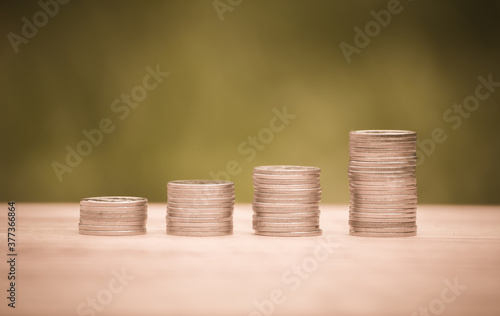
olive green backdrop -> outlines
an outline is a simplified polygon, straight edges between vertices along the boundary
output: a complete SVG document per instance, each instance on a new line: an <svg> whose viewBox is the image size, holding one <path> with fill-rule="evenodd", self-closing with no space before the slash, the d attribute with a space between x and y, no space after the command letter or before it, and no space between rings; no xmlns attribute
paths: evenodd
<svg viewBox="0 0 500 316"><path fill-rule="evenodd" d="M219 11L226 5L222 21L212 0L197 1L73 1L50 8L53 16L45 20L38 2L2 1L0 14L1 46L0 56L1 136L1 168L0 201L75 201L88 196L117 195L144 196L155 202L166 202L166 181L177 179L210 178L210 172L216 173L230 165L238 202L250 202L252 195L251 169L256 165L277 164L314 165L322 168L323 202L347 204L349 196L347 177L348 149L348 131L359 129L407 129L417 131L420 140L429 139L437 127L448 136L445 142L436 144L433 152L429 141L417 171L420 203L499 203L500 152L499 141L500 87L479 104L458 127L442 118L445 112L475 93L479 75L500 82L500 2L448 1L401 1L398 14L392 14L390 22L379 30L374 23L369 24L370 42L347 61L340 47L342 42L354 46L355 26L364 31L366 23L376 20L370 11L387 10L388 1L252 1L222 0L216 3ZM73 149L86 137L81 131L95 129L107 117L115 128L91 149L80 147L87 155L59 180L53 167L54 162L66 165L67 146ZM169 73L125 118L124 104L115 104L117 113L111 109L115 99L134 91L139 97L148 66L153 70L158 66L161 72ZM37 33L19 45L17 54L9 38L10 32L22 37L25 20L32 21L34 14L39 25ZM269 135L270 120L282 109L295 116L283 130ZM268 144L260 142L255 154L238 152L252 147L241 143L260 134ZM460 114L452 112L449 119L455 119Z"/></svg>

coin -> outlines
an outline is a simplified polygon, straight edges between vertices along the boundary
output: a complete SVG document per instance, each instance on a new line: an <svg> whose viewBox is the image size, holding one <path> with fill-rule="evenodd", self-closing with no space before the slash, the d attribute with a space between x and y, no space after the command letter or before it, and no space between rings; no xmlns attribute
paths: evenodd
<svg viewBox="0 0 500 316"><path fill-rule="evenodd" d="M85 198L80 201L80 206L138 206L147 204L147 199L138 197L118 196L106 196L102 197L97 197Z"/></svg>
<svg viewBox="0 0 500 316"><path fill-rule="evenodd" d="M296 221L290 222L271 222L253 221L252 224L254 228L254 229L263 230L267 230L264 228L269 227L271 227L289 229L295 230L298 227L314 227L319 228L319 221L309 222Z"/></svg>
<svg viewBox="0 0 500 316"><path fill-rule="evenodd" d="M221 218L232 217L233 213L232 211L226 212L219 212L215 213L209 212L179 212L167 211L167 216L173 217L198 218Z"/></svg>
<svg viewBox="0 0 500 316"><path fill-rule="evenodd" d="M171 230L167 228L167 234L170 235L180 236L193 237L208 237L223 236L232 235L233 231L231 230L219 232L218 231L204 232L195 232L179 231Z"/></svg>
<svg viewBox="0 0 500 316"><path fill-rule="evenodd" d="M137 206L91 206L81 205L80 208L81 211L94 211L92 212L99 211L103 212L110 211L115 211L113 212L119 211L123 212L146 211L147 213L147 209L148 207L146 203L145 205Z"/></svg>
<svg viewBox="0 0 500 316"><path fill-rule="evenodd" d="M416 226L415 221L408 221L404 222L398 221L389 221L385 222L375 221L377 222L371 221L359 221L349 220L349 225L355 230L357 230L357 228L394 228L411 227L415 228Z"/></svg>
<svg viewBox="0 0 500 316"><path fill-rule="evenodd" d="M179 188L202 189L221 189L234 188L234 183L229 181L207 180L177 180L175 181L171 181L167 183L167 188L175 188L175 187Z"/></svg>
<svg viewBox="0 0 500 316"><path fill-rule="evenodd" d="M257 231L255 233L256 235L272 237L304 237L319 236L323 233L321 229L318 229L314 231L308 231L282 232L277 232Z"/></svg>
<svg viewBox="0 0 500 316"><path fill-rule="evenodd" d="M232 216L224 217L176 217L167 215L166 218L167 222L184 223L225 223L227 222L232 223Z"/></svg>
<svg viewBox="0 0 500 316"><path fill-rule="evenodd" d="M277 174L312 174L319 175L321 169L316 167L303 166L289 165L270 165L268 166L261 166L253 168L254 173Z"/></svg>
<svg viewBox="0 0 500 316"><path fill-rule="evenodd" d="M79 229L81 230L96 231L130 231L141 230L145 229L144 224L140 225L105 225L99 224L101 225L84 224L80 223L79 225Z"/></svg>
<svg viewBox="0 0 500 316"><path fill-rule="evenodd" d="M167 225L171 228L174 229L175 227L179 227L200 228L206 228L204 229L213 228L225 228L225 229L234 227L232 222L214 222L216 221L208 222L185 222L167 221Z"/></svg>
<svg viewBox="0 0 500 316"><path fill-rule="evenodd" d="M315 224L319 223L319 216L311 217L263 217L254 215L253 218L253 222L256 223L268 224L277 223L283 224L290 223L303 223L309 225L312 223L316 223Z"/></svg>
<svg viewBox="0 0 500 316"><path fill-rule="evenodd" d="M392 233L376 233L364 232L350 231L350 235L354 236L365 237L412 237L417 235L416 229L414 232L410 232Z"/></svg>
<svg viewBox="0 0 500 316"><path fill-rule="evenodd" d="M202 227L198 226L187 226L179 225L181 226L168 225L167 229L170 231L194 232L225 232L232 231L233 227L232 225L220 226L206 226Z"/></svg>
<svg viewBox="0 0 500 316"><path fill-rule="evenodd" d="M130 226L128 225L134 226L138 226L140 225L145 226L146 223L145 220L133 221L128 221L120 219L118 220L113 219L113 220L104 221L99 219L91 220L84 219L84 220L80 219L80 224L99 226L99 225L112 226Z"/></svg>
<svg viewBox="0 0 500 316"><path fill-rule="evenodd" d="M79 230L79 233L84 235L105 236L124 236L141 235L146 234L146 229L141 229L139 230L132 230L120 231L116 231L100 230L102 231L94 230Z"/></svg>

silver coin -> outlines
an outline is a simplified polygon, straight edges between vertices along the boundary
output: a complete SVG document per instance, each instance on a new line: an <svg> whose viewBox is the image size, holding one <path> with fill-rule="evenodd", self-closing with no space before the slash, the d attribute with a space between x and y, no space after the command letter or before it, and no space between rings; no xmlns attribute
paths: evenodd
<svg viewBox="0 0 500 316"><path fill-rule="evenodd" d="M371 195L360 195L363 197L360 197L350 194L350 201L359 205L364 204L378 204L376 205L384 204L382 205L397 204L412 205L417 203L417 197L415 196L408 197L404 196L397 197L386 195L378 195L380 196L375 195L369 196Z"/></svg>
<svg viewBox="0 0 500 316"><path fill-rule="evenodd" d="M232 216L228 217L217 217L209 218L211 217L206 218L192 217L178 217L168 216L167 214L166 218L167 222L184 223L212 223L217 222L222 223L233 222L233 218Z"/></svg>
<svg viewBox="0 0 500 316"><path fill-rule="evenodd" d="M349 215L349 220L360 221L386 221L384 220L391 221L401 221L405 222L416 221L416 213L411 214L403 213L405 214L389 213L355 213L351 212Z"/></svg>
<svg viewBox="0 0 500 316"><path fill-rule="evenodd" d="M361 217L353 216L349 215L349 221L359 222L374 223L416 223L416 216L410 217L400 217L394 218L389 215L386 216L381 218L373 217Z"/></svg>
<svg viewBox="0 0 500 316"><path fill-rule="evenodd" d="M351 227L358 228L388 228L409 227L416 227L416 225L414 221L401 222L389 221L386 222L376 221L377 222L367 221L349 220L349 224Z"/></svg>
<svg viewBox="0 0 500 316"><path fill-rule="evenodd" d="M257 226L253 225L253 227L254 231L259 232L309 232L316 231L319 229L319 225L313 226Z"/></svg>
<svg viewBox="0 0 500 316"><path fill-rule="evenodd" d="M167 226L171 228L178 227L199 228L232 228L234 223L230 222L209 222L205 223L195 222L185 222L167 221Z"/></svg>
<svg viewBox="0 0 500 316"><path fill-rule="evenodd" d="M414 209L401 209L397 210L381 209L369 209L351 208L349 213L353 216L362 217L362 216L369 217L386 217L384 216L391 217L395 217L398 215L401 217L405 217L416 216L416 208Z"/></svg>
<svg viewBox="0 0 500 316"><path fill-rule="evenodd" d="M300 187L292 187L292 188L284 186L284 187L275 188L271 187L257 187L254 192L254 194L273 194L292 195L296 195L296 194L300 195L321 194L322 191L320 186L312 188L304 187L306 188Z"/></svg>
<svg viewBox="0 0 500 316"><path fill-rule="evenodd" d="M252 219L255 222L260 222L269 223L267 222L276 223L284 223L305 222L310 222L308 223L315 222L315 223L319 222L319 215L313 216L290 216L286 217L282 216L262 216L254 215Z"/></svg>
<svg viewBox="0 0 500 316"><path fill-rule="evenodd" d="M398 147L396 148L403 147L416 147L416 137L415 139L409 140L375 140L349 139L349 147L366 148L377 148Z"/></svg>
<svg viewBox="0 0 500 316"><path fill-rule="evenodd" d="M80 222L114 222L118 223L121 222L146 222L147 220L147 216L137 217L127 217L119 216L121 217L113 216L115 217L89 216L80 216Z"/></svg>
<svg viewBox="0 0 500 316"><path fill-rule="evenodd" d="M390 149L386 148L374 148L370 149L362 148L350 148L349 151L350 157L354 158L363 157L372 157L370 158L379 157L413 157L417 154L415 148L394 148Z"/></svg>
<svg viewBox="0 0 500 316"><path fill-rule="evenodd" d="M114 231L107 231L87 230L79 230L79 234L87 235L102 236L126 236L141 235L146 234L146 228L139 230Z"/></svg>
<svg viewBox="0 0 500 316"><path fill-rule="evenodd" d="M92 231L90 230L105 231L130 231L146 229L145 224L139 225L123 225L119 226L107 225L92 225L79 223L79 229L83 230L87 230Z"/></svg>
<svg viewBox="0 0 500 316"><path fill-rule="evenodd" d="M194 210L195 209L230 209L234 207L234 203L180 203L168 202L167 205L171 208L189 208Z"/></svg>
<svg viewBox="0 0 500 316"><path fill-rule="evenodd" d="M130 211L126 212L114 211L95 211L81 210L80 212L80 216L91 216L100 217L98 216L107 217L137 217L146 216L148 212L142 211Z"/></svg>
<svg viewBox="0 0 500 316"><path fill-rule="evenodd" d="M319 197L311 197L307 198L301 197L291 197L287 198L286 196L284 197L268 197L254 196L253 202L272 203L279 203L283 202L288 203L316 203L320 202L321 198Z"/></svg>
<svg viewBox="0 0 500 316"><path fill-rule="evenodd" d="M203 192L195 193L173 192L168 192L167 197L168 198L173 198L194 199L233 199L233 201L235 197L234 192L226 193L211 193Z"/></svg>
<svg viewBox="0 0 500 316"><path fill-rule="evenodd" d="M254 229L260 229L263 227L277 227L288 228L294 230L301 230L302 227L314 227L319 228L319 221L311 222L298 222L300 221L292 222L271 222L253 221L252 224Z"/></svg>
<svg viewBox="0 0 500 316"><path fill-rule="evenodd" d="M259 166L254 168L253 171L254 173L275 174L318 174L321 172L321 168L307 166L285 165L270 165L268 166Z"/></svg>
<svg viewBox="0 0 500 316"><path fill-rule="evenodd" d="M207 196L203 197L199 196L185 196L175 195L172 195L168 196L168 201L175 203L185 203L183 202L192 203L202 202L211 203L234 203L235 199L234 194L233 196L219 197L211 197Z"/></svg>
<svg viewBox="0 0 500 316"><path fill-rule="evenodd" d="M358 172L354 172L348 171L348 176L353 180L366 180L370 181L377 180L411 180L415 179L415 173L413 172Z"/></svg>
<svg viewBox="0 0 500 316"><path fill-rule="evenodd" d="M100 211L104 212L111 211L117 212L116 211L126 212L131 211L146 211L147 213L148 207L147 205L137 206L87 206L83 205L85 206L80 206L80 210L87 211Z"/></svg>
<svg viewBox="0 0 500 316"><path fill-rule="evenodd" d="M359 232L380 233L382 232L387 233L398 233L413 232L417 230L417 226L415 224L414 226L398 227L355 227L351 226L350 231Z"/></svg>
<svg viewBox="0 0 500 316"><path fill-rule="evenodd" d="M168 204L173 206L176 205L195 205L193 206L198 207L201 205L208 205L223 206L227 205L228 206L234 205L234 199L194 199L176 198L170 197L167 201Z"/></svg>
<svg viewBox="0 0 500 316"><path fill-rule="evenodd" d="M389 157L377 156L376 157L369 155L357 155L353 157L351 154L350 159L350 161L355 161L360 163L362 162L366 162L375 163L373 162L382 163L393 163L397 162L402 163L402 162L412 164L416 164L417 160L417 159L416 155L411 154L409 155L405 155L399 156L401 155L387 156Z"/></svg>
<svg viewBox="0 0 500 316"><path fill-rule="evenodd" d="M254 186L259 185L267 185L271 184L280 185L286 184L285 185L320 184L320 180L319 177L307 177L301 176L295 179L291 178L279 178L274 176L262 177L255 175L254 174L252 178Z"/></svg>
<svg viewBox="0 0 500 316"><path fill-rule="evenodd" d="M409 208L414 208L418 205L416 201L412 203L396 202L385 202L385 203L374 201L361 202L356 200L351 200L351 205L358 208L369 209L393 209L402 208L400 209Z"/></svg>
<svg viewBox="0 0 500 316"><path fill-rule="evenodd" d="M256 184L254 181L254 186L255 190L258 190L263 192L270 191L278 190L282 191L295 190L321 190L321 186L319 182L315 183L303 184Z"/></svg>
<svg viewBox="0 0 500 316"><path fill-rule="evenodd" d="M118 220L129 221L138 221L147 219L147 215L146 214L142 215L92 215L80 214L80 219L85 220L93 220L91 219L99 220L103 220L103 221L107 220L120 221Z"/></svg>
<svg viewBox="0 0 500 316"><path fill-rule="evenodd" d="M147 204L148 200L144 198L140 197L116 196L104 196L102 197L93 197L85 198L80 201L80 206L138 206Z"/></svg>
<svg viewBox="0 0 500 316"><path fill-rule="evenodd" d="M177 180L173 181L169 181L167 184L167 188L187 188L191 189L204 188L219 188L223 189L228 188L234 188L234 183L230 181L207 180Z"/></svg>
<svg viewBox="0 0 500 316"><path fill-rule="evenodd" d="M355 130L357 131L352 131L348 134L352 137L392 137L396 138L403 137L416 137L417 133L413 131L405 130Z"/></svg>
<svg viewBox="0 0 500 316"><path fill-rule="evenodd" d="M412 237L417 235L417 231L412 232L396 233L380 233L364 232L350 231L350 235L354 236L365 237Z"/></svg>
<svg viewBox="0 0 500 316"><path fill-rule="evenodd" d="M323 230L319 229L315 231L305 232L274 232L256 231L255 233L256 235L272 237L305 237L320 236L322 233L322 231Z"/></svg>
<svg viewBox="0 0 500 316"><path fill-rule="evenodd" d="M254 196L258 196L264 198L293 198L295 197L301 199L308 198L306 199L313 198L320 198L321 196L321 191L316 190L314 191L306 190L308 191L301 190L287 191L279 192L281 191L276 191L262 192L259 190L255 190L254 192Z"/></svg>
<svg viewBox="0 0 500 316"><path fill-rule="evenodd" d="M357 145L351 143L349 149L350 157L355 158L359 156L369 155L368 154L377 156L378 155L398 156L400 155L405 156L412 155L416 154L416 145L407 145L389 144L381 146L364 146L364 147Z"/></svg>
<svg viewBox="0 0 500 316"><path fill-rule="evenodd" d="M349 167L355 168L359 168L359 169L363 168L380 169L378 168L387 169L394 169L407 168L416 169L416 164L413 164L404 162L396 161L390 162L368 161L360 161L350 160L348 164Z"/></svg>
<svg viewBox="0 0 500 316"><path fill-rule="evenodd" d="M178 226L168 225L167 228L168 231L187 232L228 232L233 230L233 229L232 225L224 227L194 227Z"/></svg>
<svg viewBox="0 0 500 316"><path fill-rule="evenodd" d="M190 197L228 197L234 196L235 193L234 188L226 189L220 190L222 189L211 190L213 189L188 189L168 188L167 191L167 197L175 196Z"/></svg>
<svg viewBox="0 0 500 316"><path fill-rule="evenodd" d="M234 205L223 207L218 206L212 207L194 207L186 206L178 207L170 205L169 206L167 202L167 210L169 210L179 212L184 212L182 211L191 212L224 212L233 211L234 209Z"/></svg>
<svg viewBox="0 0 500 316"><path fill-rule="evenodd" d="M413 177L415 174L415 168L411 169L410 168L406 169L403 170L402 168L396 169L395 168L382 170L381 168L377 169L375 169L363 168L366 170L362 170L349 167L348 170L348 174L360 175L364 175L368 176L377 175L382 174L380 175L391 174L396 174L400 176L405 175L409 177Z"/></svg>
<svg viewBox="0 0 500 316"><path fill-rule="evenodd" d="M349 164L348 169L348 171L355 172L405 172L410 173L415 172L416 168L416 166L411 166L406 165L398 166L360 166L353 164Z"/></svg>
<svg viewBox="0 0 500 316"><path fill-rule="evenodd" d="M381 195L376 195L360 194L350 193L350 200L357 203L358 202L362 203L373 202L378 204L395 203L416 203L418 198L414 195L391 195L387 194Z"/></svg>
<svg viewBox="0 0 500 316"><path fill-rule="evenodd" d="M406 187L401 188L387 187L375 187L353 186L349 186L350 190L352 194L356 194L377 195L415 195L416 197L417 191L417 187L409 188L404 188Z"/></svg>
<svg viewBox="0 0 500 316"><path fill-rule="evenodd" d="M288 208L286 207L295 208L307 208L312 207L314 206L319 207L319 202L298 203L287 203L283 202L275 203L271 203L257 202L257 201L252 203L253 206L267 208L265 207L280 208Z"/></svg>
<svg viewBox="0 0 500 316"><path fill-rule="evenodd" d="M98 225L111 226L136 226L145 225L147 220L131 221L115 220L109 221L93 220L84 220L80 219L79 223L81 224L94 226Z"/></svg>
<svg viewBox="0 0 500 316"><path fill-rule="evenodd" d="M203 218L221 218L230 217L234 214L231 212L220 212L216 213L202 212L177 212L169 211L168 210L167 215L171 217L184 217L188 218L192 217Z"/></svg>
<svg viewBox="0 0 500 316"><path fill-rule="evenodd" d="M167 230L167 234L170 235L180 236L191 237L206 237L225 236L232 235L234 231L218 232L195 232L177 231Z"/></svg>

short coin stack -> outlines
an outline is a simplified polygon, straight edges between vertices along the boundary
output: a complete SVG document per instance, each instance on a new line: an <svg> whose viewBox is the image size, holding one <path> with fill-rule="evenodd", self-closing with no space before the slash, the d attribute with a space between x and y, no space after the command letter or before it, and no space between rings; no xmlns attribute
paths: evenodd
<svg viewBox="0 0 500 316"><path fill-rule="evenodd" d="M417 188L415 172L416 164L416 133L411 131L391 130L363 130L350 132L349 152L350 158L348 170L350 194L350 203L349 222L351 235L371 237L394 237L415 236L417 231L416 220L417 196Z"/></svg>
<svg viewBox="0 0 500 316"><path fill-rule="evenodd" d="M233 232L233 214L235 197L234 190L234 183L229 181L201 180L181 180L177 181L170 181L167 185L168 198L166 222L167 222L167 234L171 235L188 236L218 236L231 235Z"/></svg>
<svg viewBox="0 0 500 316"><path fill-rule="evenodd" d="M109 236L119 236L140 235L146 233L146 228L148 205L148 199L137 197L105 196L106 197L94 197L82 199L80 203L80 212L79 233L86 235Z"/></svg>
<svg viewBox="0 0 500 316"><path fill-rule="evenodd" d="M254 197L252 206L254 211L253 222L253 228L257 235L290 237L301 236L320 236L322 232L319 226L319 204L321 199L320 168L303 166L278 165L276 166L265 166L255 167L253 173Z"/></svg>

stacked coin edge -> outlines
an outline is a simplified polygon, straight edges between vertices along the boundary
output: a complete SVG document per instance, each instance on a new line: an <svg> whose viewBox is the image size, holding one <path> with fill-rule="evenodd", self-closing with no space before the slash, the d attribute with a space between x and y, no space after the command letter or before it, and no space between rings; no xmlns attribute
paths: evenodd
<svg viewBox="0 0 500 316"><path fill-rule="evenodd" d="M124 236L141 235L146 234L147 217L148 211L148 200L140 197L116 196L105 196L101 197L95 197L85 198L80 201L80 210L79 233L83 235L106 236Z"/></svg>
<svg viewBox="0 0 500 316"><path fill-rule="evenodd" d="M416 215L417 203L417 189L415 172L416 166L416 133L412 131L394 130L362 130L350 132L349 137L349 154L350 158L348 171L350 196L349 223L351 235L369 237L408 237L417 235Z"/></svg>
<svg viewBox="0 0 500 316"><path fill-rule="evenodd" d="M252 207L254 213L252 225L256 235L275 237L295 237L318 236L322 234L319 223L320 210L319 205L321 199L320 168L304 166L282 165L254 167L253 174L254 197Z"/></svg>
<svg viewBox="0 0 500 316"><path fill-rule="evenodd" d="M234 183L229 181L207 180L177 180L168 182L167 187L167 199L166 231L168 235L209 237L210 236L225 236L233 234L233 216L235 196L234 189Z"/></svg>

